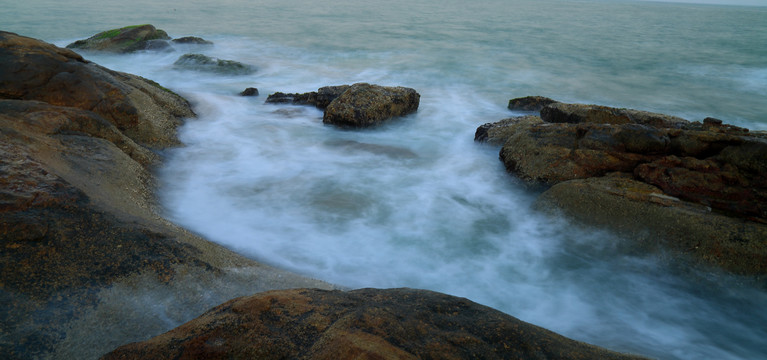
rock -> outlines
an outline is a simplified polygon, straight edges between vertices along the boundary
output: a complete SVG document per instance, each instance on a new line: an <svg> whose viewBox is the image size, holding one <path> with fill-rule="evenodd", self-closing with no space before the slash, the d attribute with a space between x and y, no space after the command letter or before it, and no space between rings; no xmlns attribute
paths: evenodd
<svg viewBox="0 0 767 360"><path fill-rule="evenodd" d="M629 173L627 177L609 176L567 181L556 184L539 196L535 204L536 209L558 216L563 215L585 225L608 229L632 240L630 247L643 253L651 252L664 253L671 251L676 259L670 261L678 262L680 257L692 262L718 267L739 275L758 275L767 273L767 225L728 216L714 212L708 207L685 201L669 195L657 187L632 179Z"/></svg>
<svg viewBox="0 0 767 360"><path fill-rule="evenodd" d="M492 145L502 145L515 133L522 127L528 127L535 124L541 124L542 120L539 116L527 115L526 116L516 117L506 119L493 123L487 123L482 125L476 130L474 140L480 142L486 142Z"/></svg>
<svg viewBox="0 0 767 360"><path fill-rule="evenodd" d="M149 148L159 148L178 144L176 129L181 123L183 118L195 116L187 101L156 83L137 76L113 71L89 62L73 51L7 32L0 32L0 98L22 100L38 100L54 105L73 107L94 112L111 123L121 132L136 143Z"/></svg>
<svg viewBox="0 0 767 360"><path fill-rule="evenodd" d="M616 108L594 105L556 103L552 103L541 109L540 114L544 122L555 123L588 123L611 124L628 124L630 123L639 124L662 128L679 128L689 123L687 120L673 116L637 110Z"/></svg>
<svg viewBox="0 0 767 360"><path fill-rule="evenodd" d="M4 307L0 315L0 359L45 358L95 358L121 344L159 334L232 297L275 288L316 286L329 288L333 286L263 266L180 229L158 215L153 192L155 182L149 169L160 159L154 151L179 143L175 133L181 117L194 116L187 101L147 79L106 69L86 61L72 51L11 33L0 32L0 219L0 299Z"/></svg>
<svg viewBox="0 0 767 360"><path fill-rule="evenodd" d="M199 37L191 36L186 36L188 37L184 37L173 39L172 41L173 43L182 44L206 45L213 45L213 42L203 39Z"/></svg>
<svg viewBox="0 0 767 360"><path fill-rule="evenodd" d="M312 105L322 110L326 109L328 105L350 87L350 85L340 85L338 86L328 86L320 88L315 92L301 93L287 93L277 92L268 96L266 103L281 104L306 105Z"/></svg>
<svg viewBox="0 0 767 360"><path fill-rule="evenodd" d="M258 90L257 88L249 87L247 88L238 95L243 96L258 96L259 94Z"/></svg>
<svg viewBox="0 0 767 360"><path fill-rule="evenodd" d="M550 104L558 103L558 101L545 97L539 96L526 96L528 97L516 98L509 100L508 108L513 111L533 111L538 112L544 107Z"/></svg>
<svg viewBox="0 0 767 360"><path fill-rule="evenodd" d="M152 25L146 24L142 25L127 26L122 28L109 30L99 33L87 39L76 41L68 45L67 48L83 50L104 51L122 53L133 52L139 50L164 48L168 46L165 40L171 40L166 32L162 30L157 29ZM158 40L165 44L163 47L154 40Z"/></svg>
<svg viewBox="0 0 767 360"><path fill-rule="evenodd" d="M419 105L420 96L414 89L402 87L386 87L364 83L359 83L351 86L328 105L323 116L323 123L356 128L373 126L378 125L391 118L404 116L415 112Z"/></svg>
<svg viewBox="0 0 767 360"><path fill-rule="evenodd" d="M232 60L224 60L211 57L201 54L184 54L174 63L174 67L181 69L202 71L233 75L245 75L250 74L256 71L255 67Z"/></svg>
<svg viewBox="0 0 767 360"><path fill-rule="evenodd" d="M635 356L620 354L569 339L468 300L423 290L401 289L362 289L349 292L295 289L263 293L232 300L210 310L196 319L164 334L143 342L125 345L106 355L101 359L185 359L189 358L328 359L447 359L481 358L486 359L564 359L587 358L612 359L640 359Z"/></svg>
<svg viewBox="0 0 767 360"><path fill-rule="evenodd" d="M508 170L531 185L542 185L549 186L563 181L601 176L614 171L631 172L640 164L651 161L659 156L669 143L668 135L662 130L642 125L632 124L613 125L599 124L540 123L521 125L515 128L500 152L500 158Z"/></svg>
<svg viewBox="0 0 767 360"><path fill-rule="evenodd" d="M767 273L764 255L763 227L767 222L767 139L763 134L708 118L701 123L661 114L593 105L553 103L541 109L540 120L533 116L508 119L480 126L475 135L475 140L502 146L499 157L509 172L524 180L530 186L548 189L540 200L561 206L563 212L585 223L619 229L632 228L631 237L639 238L642 231L664 240L667 245L681 251L675 244L709 244L692 253L706 261L738 273L759 274ZM666 209L656 209L662 196L676 200ZM629 180L618 180L602 178L613 173L628 174ZM639 196L631 191L644 187L640 194L652 190L653 196ZM751 259L741 266L734 264L739 257ZM678 218L680 223L680 230L672 230L674 219ZM689 214L689 210L696 206L707 210ZM605 209L626 218L622 220L617 216L608 216ZM589 194L590 201L583 200L584 194ZM756 252L751 255L747 254L749 248Z"/></svg>

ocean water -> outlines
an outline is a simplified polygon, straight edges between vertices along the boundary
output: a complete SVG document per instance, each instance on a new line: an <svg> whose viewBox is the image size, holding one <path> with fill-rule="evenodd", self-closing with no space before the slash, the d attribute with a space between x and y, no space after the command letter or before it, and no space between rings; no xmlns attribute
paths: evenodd
<svg viewBox="0 0 767 360"><path fill-rule="evenodd" d="M638 254L627 250L626 241L600 229L584 229L531 211L535 195L503 170L496 147L473 142L477 126L515 115L505 107L511 98L537 94L568 102L592 103L661 112L699 121L709 115L750 129L767 130L767 7L680 4L631 1L562 0L418 1L173 1L35 1L3 3L0 28L62 45L107 29L150 22L175 37L194 35L216 42L212 47L176 46L172 51L118 55L83 53L86 58L113 69L146 76L190 99L198 115L179 130L184 147L167 151L158 191L168 219L262 262L349 287L409 287L430 289L468 298L570 337L616 350L665 359L767 359L767 283L720 273L713 269L691 269L660 254ZM413 87L422 95L419 112L376 129L353 131L323 125L317 108L264 104L270 92L310 92L322 86L357 82ZM259 69L253 75L235 76L178 70L171 65L180 55L195 52L254 65ZM262 95L251 99L236 95L247 87L257 87Z"/></svg>

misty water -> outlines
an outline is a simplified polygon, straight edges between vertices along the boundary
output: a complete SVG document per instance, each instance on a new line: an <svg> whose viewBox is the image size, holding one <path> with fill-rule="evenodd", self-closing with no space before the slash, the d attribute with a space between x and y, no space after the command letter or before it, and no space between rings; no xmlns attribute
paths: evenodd
<svg viewBox="0 0 767 360"><path fill-rule="evenodd" d="M761 280L726 275L710 268L691 268L660 253L632 253L626 241L601 229L581 228L530 210L536 194L507 174L498 158L499 148L472 141L477 126L516 115L506 108L509 98L540 94L565 102L592 103L660 112L697 120L710 116L753 129L767 130L767 8L621 1L387 1L161 1L68 1L43 0L8 4L0 15L0 29L43 39L61 46L104 30L133 24L152 23L175 37L194 35L215 42L214 47L175 45L172 51L117 55L82 53L88 59L108 67L153 79L190 100L198 116L179 129L183 147L166 151L158 192L168 219L262 262L348 287L409 287L429 289L468 298L563 335L616 350L667 359L767 359L767 285ZM275 92L309 92L323 86L358 82L412 87L422 95L417 113L372 130L345 130L321 124L322 112L316 108L265 104L266 95ZM257 73L237 76L179 70L171 65L180 55L193 52L255 65ZM258 87L261 97L247 98L236 95L247 87Z"/></svg>

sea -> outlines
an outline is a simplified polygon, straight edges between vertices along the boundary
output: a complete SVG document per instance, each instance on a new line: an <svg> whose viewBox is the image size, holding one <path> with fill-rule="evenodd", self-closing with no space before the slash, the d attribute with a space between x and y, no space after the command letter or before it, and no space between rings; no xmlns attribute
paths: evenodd
<svg viewBox="0 0 767 360"><path fill-rule="evenodd" d="M662 359L767 359L767 285L764 280L723 274L716 269L690 265L666 254L631 252L626 240L603 229L582 227L532 210L537 193L507 173L498 157L499 147L474 142L474 132L479 125L518 115L507 108L509 99L537 94L565 102L597 104L666 113L698 122L709 116L755 130L767 130L767 6L746 6L636 1L580 0L380 0L196 0L174 1L1 0L0 28L62 46L112 28L150 23L176 37L197 36L214 42L213 46L175 45L168 51L113 54L82 52L85 58L109 68L149 78L189 99L198 117L186 120L179 132L183 146L166 151L157 192L165 216L176 223L258 261L350 288L422 288L464 297L571 338L612 349ZM322 124L322 110L306 106L265 104L266 96L275 92L310 92L324 86L359 82L415 88L421 95L418 112L373 129L350 130ZM258 70L250 75L231 75L178 69L172 63L188 52L250 64ZM247 87L256 87L261 95L252 98L237 95Z"/></svg>

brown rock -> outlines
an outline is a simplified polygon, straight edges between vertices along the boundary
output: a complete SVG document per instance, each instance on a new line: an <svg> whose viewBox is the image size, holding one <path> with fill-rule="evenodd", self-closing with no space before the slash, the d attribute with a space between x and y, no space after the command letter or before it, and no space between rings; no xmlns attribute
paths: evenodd
<svg viewBox="0 0 767 360"><path fill-rule="evenodd" d="M609 176L567 181L556 184L542 194L536 201L535 208L558 216L564 215L582 224L609 229L632 240L631 247L643 252L656 252L664 254L670 249L677 263L680 258L690 262L716 266L736 274L747 275L767 275L767 225L727 216L713 212L708 207L685 201L667 194L659 188L634 179L628 176Z"/></svg>
<svg viewBox="0 0 767 360"><path fill-rule="evenodd" d="M647 125L660 128L679 128L689 123L687 120L673 116L637 110L617 108L595 105L557 103L553 103L541 109L541 117L545 122L556 123L588 123L611 124L628 124L632 123L637 124Z"/></svg>
<svg viewBox="0 0 767 360"><path fill-rule="evenodd" d="M79 54L37 40L6 32L0 32L0 98L22 100L39 100L50 104L77 108L94 112L108 121L134 142L150 148L160 148L177 144L176 130L183 118L195 116L186 100L153 82L134 75L116 72L86 61Z"/></svg>
<svg viewBox="0 0 767 360"><path fill-rule="evenodd" d="M355 128L375 126L389 119L407 115L416 111L419 105L420 96L414 89L402 87L386 87L362 83L358 83L351 86L328 105L323 116L323 123Z"/></svg>
<svg viewBox="0 0 767 360"><path fill-rule="evenodd" d="M506 119L493 123L486 123L477 128L474 140L480 142L486 142L492 145L503 145L507 140L510 137L519 130L519 128L542 123L540 116L526 115L526 116L516 117Z"/></svg>
<svg viewBox="0 0 767 360"><path fill-rule="evenodd" d="M106 355L101 359L219 359L242 358L275 359L464 359L472 358L493 359L574 359L578 358L621 359L636 359L640 357L616 353L569 339L465 299L423 290L401 289L363 289L348 292L296 289L269 292L232 300L208 311L200 317L169 332L144 342L125 345Z"/></svg>

